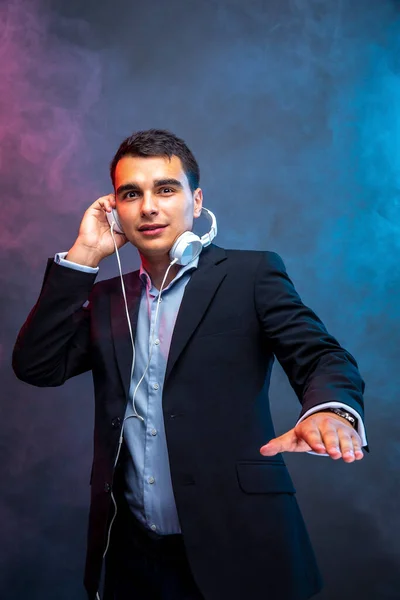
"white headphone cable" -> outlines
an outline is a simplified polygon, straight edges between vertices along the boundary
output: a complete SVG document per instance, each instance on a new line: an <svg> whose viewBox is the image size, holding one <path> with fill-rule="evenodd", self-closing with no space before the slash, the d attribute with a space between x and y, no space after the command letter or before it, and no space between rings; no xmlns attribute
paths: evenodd
<svg viewBox="0 0 400 600"><path fill-rule="evenodd" d="M122 291L124 300L126 314L131 342L133 355L131 367L130 380L131 381L133 377L134 368L135 360L135 348L134 344L132 328L129 313L127 302L125 287L123 279L122 270L119 254L118 248L116 242L113 229L114 229L114 224L113 222L110 229L115 248L118 265L120 275ZM144 422L144 419L136 411L135 407L133 402L133 408L135 415Z"/></svg>
<svg viewBox="0 0 400 600"><path fill-rule="evenodd" d="M177 259L174 259L170 264L166 271L161 286L157 302L155 321L152 329L151 338L151 344L149 357L147 365L143 374L135 388L132 400L132 406L135 414L125 418L121 428L121 432L119 440L117 452L114 464L114 468L118 461L123 440L124 423L126 419L131 417L136 416L144 422L144 418L137 413L134 402L137 391L144 378L149 366L151 360L154 342L154 336L158 315L161 298L161 293L170 269L173 265L177 263ZM113 232L114 224L111 224L111 234L113 239L117 257L126 312L132 346L133 352L133 357L131 371L131 379L132 381L135 359L135 349L131 324L127 303L126 295L118 249ZM111 496L114 506L114 514L109 526L106 547L102 557L104 559L108 550L110 542L111 530L112 526L117 515L117 505L113 494L111 491Z"/></svg>
<svg viewBox="0 0 400 600"><path fill-rule="evenodd" d="M132 328L127 303L125 287L123 279L121 264L118 249L115 238L113 228L114 230L114 223L111 224L110 231L114 244L116 253L120 276L125 307L133 353L131 369L131 374L130 381L132 380L135 361L135 349ZM117 515L118 507L111 489L111 496L114 507L114 513L108 529L107 541L103 556L103 560L108 552L110 541L112 526ZM114 469L117 464L119 457L123 440L124 420L121 429L116 456L114 463ZM133 409L136 414L131 416L136 416L144 422L144 419L137 413L133 402ZM100 599L99 593L97 592L96 598Z"/></svg>

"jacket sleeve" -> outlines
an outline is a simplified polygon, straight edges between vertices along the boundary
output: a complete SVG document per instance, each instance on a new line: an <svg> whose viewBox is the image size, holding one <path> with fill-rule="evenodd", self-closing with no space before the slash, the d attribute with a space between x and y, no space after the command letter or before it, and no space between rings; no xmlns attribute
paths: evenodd
<svg viewBox="0 0 400 600"><path fill-rule="evenodd" d="M302 405L299 419L310 409L328 402L339 402L353 408L364 419L364 407L363 396L365 385L353 356L339 344L337 340L329 334L320 319L311 309L304 305L286 271L284 263L277 253L266 252L261 255L256 276L255 287L255 303L258 316L268 344L287 375L291 385Z"/></svg>
<svg viewBox="0 0 400 600"><path fill-rule="evenodd" d="M15 374L22 381L40 387L61 386L69 378L91 369L90 336L90 300L96 275L82 272L56 264L53 259L48 259L44 279L38 300L30 312L17 337L12 356L12 366ZM83 307L87 300L89 300L89 306Z"/></svg>

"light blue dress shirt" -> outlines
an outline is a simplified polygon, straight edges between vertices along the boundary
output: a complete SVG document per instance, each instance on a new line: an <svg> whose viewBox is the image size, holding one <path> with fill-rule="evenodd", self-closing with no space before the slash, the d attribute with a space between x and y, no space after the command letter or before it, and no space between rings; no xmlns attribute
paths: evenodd
<svg viewBox="0 0 400 600"><path fill-rule="evenodd" d="M126 466L127 499L133 513L144 525L161 534L181 533L172 486L163 417L162 404L163 385L171 340L175 324L185 287L190 279L191 273L198 266L198 258L181 269L167 287L162 290L158 317L154 330L151 360L145 376L137 391L135 398L135 407L138 414L144 418L144 422L134 415L131 399L127 406L124 429L124 438L130 453L130 460ZM157 303L159 292L153 285L150 277L141 265L140 276L143 283L143 290L140 302L135 340L136 359L129 397L132 398L136 386L146 369L151 349L150 333L154 327Z"/></svg>
<svg viewBox="0 0 400 600"><path fill-rule="evenodd" d="M130 387L130 400L127 405L124 423L124 438L130 453L130 459L126 469L126 480L127 486L126 497L132 511L138 520L146 527L161 534L173 534L181 532L172 486L163 417L162 404L163 386L171 339L176 319L186 286L194 269L198 267L198 258L181 269L167 287L162 291L158 317L154 335L153 351L148 370L136 394L135 403L136 411L145 420L143 421L134 415L132 400L133 391L146 368L150 353L150 335L154 322L159 291L154 287L148 274L141 265L140 274L143 286L140 302L135 340L136 355L134 372ZM358 430L363 446L367 444L365 429L360 415L354 408L339 402L326 402L310 409L297 421L299 423L313 413L329 407L337 407L345 409L358 419ZM54 260L63 266L90 273L96 273L100 269L81 265L64 259L67 253L57 253ZM307 453L319 456L330 456L310 451Z"/></svg>

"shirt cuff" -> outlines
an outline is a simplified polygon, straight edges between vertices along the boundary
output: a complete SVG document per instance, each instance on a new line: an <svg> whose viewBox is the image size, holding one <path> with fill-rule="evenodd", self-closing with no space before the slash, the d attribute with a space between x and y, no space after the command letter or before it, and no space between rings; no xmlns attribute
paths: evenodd
<svg viewBox="0 0 400 600"><path fill-rule="evenodd" d="M295 426L312 414L320 411L326 408L341 408L347 411L357 418L357 432L360 436L362 441L362 447L367 446L368 444L366 437L365 427L360 415L355 409L345 404L338 402L326 402L310 409L299 419ZM312 451L308 451L307 453L319 456L331 456L327 453L320 453Z"/></svg>
<svg viewBox="0 0 400 600"><path fill-rule="evenodd" d="M71 261L64 259L68 252L62 252L60 253L56 253L54 259L56 263L62 266L77 270L79 271L93 274L99 272L99 267L92 267L75 263Z"/></svg>

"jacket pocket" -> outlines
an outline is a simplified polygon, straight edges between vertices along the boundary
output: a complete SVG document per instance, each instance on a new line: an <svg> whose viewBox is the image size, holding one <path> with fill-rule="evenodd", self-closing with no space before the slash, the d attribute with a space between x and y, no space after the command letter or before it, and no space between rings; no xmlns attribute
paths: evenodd
<svg viewBox="0 0 400 600"><path fill-rule="evenodd" d="M266 462L256 461L240 461L236 463L237 476L240 488L246 493L252 494L275 493L285 493L294 494L296 491L288 471L286 465L277 461L270 461Z"/></svg>

